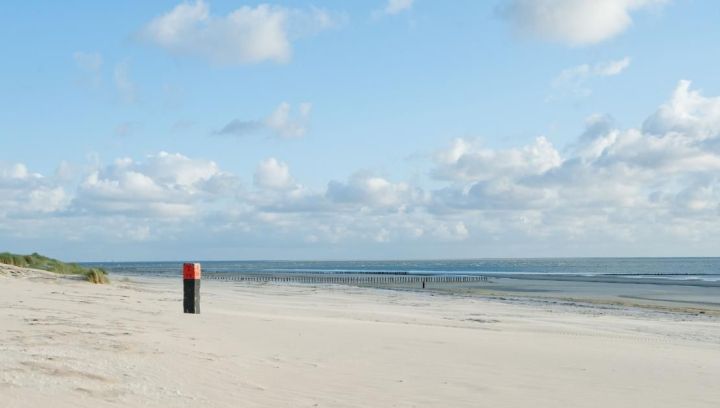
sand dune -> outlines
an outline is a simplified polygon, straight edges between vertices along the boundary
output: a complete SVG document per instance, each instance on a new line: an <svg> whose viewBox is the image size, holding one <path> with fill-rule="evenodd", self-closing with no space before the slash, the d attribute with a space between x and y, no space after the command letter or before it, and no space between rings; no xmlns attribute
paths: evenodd
<svg viewBox="0 0 720 408"><path fill-rule="evenodd" d="M720 407L720 323L715 317L597 308L506 303L482 299L334 286L260 285L203 282L202 315L182 315L180 279L118 279L110 285L100 285L5 267L0 272L0 405L4 407L101 407L105 406L228 407L696 407Z"/></svg>

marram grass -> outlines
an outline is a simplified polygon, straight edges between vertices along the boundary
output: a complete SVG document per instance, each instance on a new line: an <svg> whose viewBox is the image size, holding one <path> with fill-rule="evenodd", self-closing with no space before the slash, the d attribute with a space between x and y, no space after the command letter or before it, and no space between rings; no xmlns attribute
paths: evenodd
<svg viewBox="0 0 720 408"><path fill-rule="evenodd" d="M0 254L0 263L29 268L39 269L62 274L82 275L90 282L98 284L110 283L106 271L101 268L86 268L74 263L65 263L55 259L46 257L36 253L28 255L21 255L4 252Z"/></svg>

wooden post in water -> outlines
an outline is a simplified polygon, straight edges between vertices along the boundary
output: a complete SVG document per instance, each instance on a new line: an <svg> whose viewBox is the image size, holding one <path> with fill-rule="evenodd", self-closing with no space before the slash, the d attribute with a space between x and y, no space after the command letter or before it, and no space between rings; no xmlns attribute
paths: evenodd
<svg viewBox="0 0 720 408"><path fill-rule="evenodd" d="M201 265L198 263L185 263L183 266L183 273L184 295L183 305L184 313L199 314L200 312L200 292L201 270Z"/></svg>

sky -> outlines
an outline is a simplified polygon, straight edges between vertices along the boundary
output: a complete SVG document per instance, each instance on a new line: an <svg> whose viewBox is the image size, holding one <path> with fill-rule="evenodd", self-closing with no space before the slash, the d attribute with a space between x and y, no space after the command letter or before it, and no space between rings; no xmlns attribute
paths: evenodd
<svg viewBox="0 0 720 408"><path fill-rule="evenodd" d="M220 0L95 2L76 1L3 2L0 6L0 53L0 250L24 253L35 252L78 261L290 259L398 259L585 256L717 256L720 245L720 34L720 4L697 0L506 0L444 2L419 0L245 2Z"/></svg>

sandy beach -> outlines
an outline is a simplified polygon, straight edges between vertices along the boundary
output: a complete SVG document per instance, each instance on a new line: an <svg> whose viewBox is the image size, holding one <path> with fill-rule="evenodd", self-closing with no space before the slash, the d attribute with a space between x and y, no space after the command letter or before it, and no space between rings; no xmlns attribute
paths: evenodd
<svg viewBox="0 0 720 408"><path fill-rule="evenodd" d="M562 407L717 407L720 403L720 321L714 316L592 306L511 302L492 299L329 285L257 284L203 281L201 315L182 314L181 279L114 277L111 285L95 285L64 277L3 266L0 272L0 393L3 407L139 407Z"/></svg>

